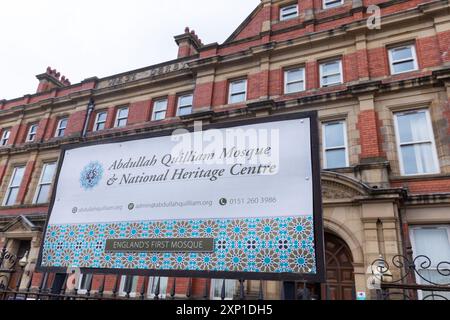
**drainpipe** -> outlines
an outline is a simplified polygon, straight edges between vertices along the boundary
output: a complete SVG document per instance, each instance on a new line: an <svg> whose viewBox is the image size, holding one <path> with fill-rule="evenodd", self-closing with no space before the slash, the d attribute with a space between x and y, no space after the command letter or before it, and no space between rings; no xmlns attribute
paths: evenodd
<svg viewBox="0 0 450 320"><path fill-rule="evenodd" d="M84 124L82 135L82 138L85 138L87 134L89 124L91 116L92 112L93 113L95 106L95 102L93 98L90 98L87 108L87 111L85 119Z"/></svg>

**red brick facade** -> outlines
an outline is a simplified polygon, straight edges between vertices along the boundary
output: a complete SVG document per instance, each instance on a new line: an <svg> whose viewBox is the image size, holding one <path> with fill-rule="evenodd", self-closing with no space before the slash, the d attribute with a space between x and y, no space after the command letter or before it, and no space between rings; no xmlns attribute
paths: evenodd
<svg viewBox="0 0 450 320"><path fill-rule="evenodd" d="M450 193L450 116L449 97L444 95L449 84L450 31L432 28L406 39L416 47L419 70L397 76L391 76L388 53L388 47L398 42L383 43L376 37L384 31L366 31L367 5L380 4L382 16L388 24L394 18L406 24L420 23L420 19L432 25L449 9L447 2L438 0L416 0L404 1L376 0L346 1L342 6L326 10L322 8L322 0L298 0L300 11L298 18L279 22L280 1L263 1L224 44L203 45L196 35L188 29L176 39L179 46L177 62L186 62L188 69L165 72L174 62L164 63L162 67L155 66L149 69L149 73L159 70L152 82L141 85L138 81L121 81L122 75L102 79L90 78L78 84L61 83L55 87L42 79L36 94L8 101L0 100L0 122L12 129L8 145L1 154L0 179L3 186L9 182L4 179L10 172L9 160L13 149L18 149L17 153L27 154L25 139L30 122L19 121L18 108L25 114L46 110L39 118L36 141L40 147L59 151L59 146L72 141L80 141L86 118L88 98L93 97L98 105L88 123L89 132L87 138L93 140L104 135L132 134L142 129L151 130L155 126L180 124L182 120L177 117L178 95L193 91L193 114L204 112L235 114L244 113L248 103L271 100L279 111L291 104L297 103L296 110L314 109L339 103L345 106L355 102L361 89L377 97L411 86L420 92L422 84L441 89L440 94L446 102L432 106L439 109L444 117L433 121L442 169L439 175L413 179L397 175L389 183L391 188L403 188L410 194ZM357 129L350 150L352 167L375 162L379 163L390 162L394 171L397 158L392 126L376 109L357 109L353 126ZM305 67L306 90L293 94L284 94L284 72L290 65L284 65L284 61L268 62L276 53L279 47L290 54L296 50L307 50L316 46L324 47L320 54L306 55L292 65ZM0 209L0 216L10 216L33 213L45 213L46 206L33 207L23 201L35 190L29 187L37 164L31 159L27 164L16 207ZM337 57L342 60L343 83L336 86L320 88L320 62ZM229 84L232 79L247 78L247 102L233 105L228 104ZM161 98L168 98L166 121L151 122L154 102ZM115 130L117 108L129 106L128 126ZM92 133L95 116L99 111L107 111L106 131ZM356 38L356 34L360 37L350 46L343 48L336 47L328 55L327 43L337 38L344 43ZM56 123L62 117L68 117L68 124L64 138L55 138ZM205 280L195 280L192 295L202 296ZM181 295L187 291L188 279L177 279L176 292ZM109 292L114 288L116 277L107 275L104 289ZM136 96L128 102L124 102L133 90L145 91L142 97ZM93 284L94 289L100 286L103 277L95 276ZM229 65L243 66L236 71L227 69ZM178 84L168 89L164 86L171 81ZM111 102L114 98L103 99L109 95L117 98L118 103ZM35 277L32 285L38 285L41 278ZM424 9L440 11L434 16ZM153 86L161 86L160 92L153 92ZM143 281L141 277L137 285L139 291ZM172 282L170 278L167 291L171 291ZM397 106L393 103L389 107L396 111ZM79 100L87 103L80 107Z"/></svg>

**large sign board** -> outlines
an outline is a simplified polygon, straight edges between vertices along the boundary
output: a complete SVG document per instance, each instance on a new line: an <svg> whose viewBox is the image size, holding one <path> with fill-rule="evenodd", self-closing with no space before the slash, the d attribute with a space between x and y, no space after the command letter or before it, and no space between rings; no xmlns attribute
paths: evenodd
<svg viewBox="0 0 450 320"><path fill-rule="evenodd" d="M201 130L191 129L174 133L166 132L65 147L62 152L45 235L39 260L40 270L61 271L71 267L86 268L88 272L146 274L150 275L287 280L301 279L323 281L323 256L320 175L316 113L303 113L208 126Z"/></svg>

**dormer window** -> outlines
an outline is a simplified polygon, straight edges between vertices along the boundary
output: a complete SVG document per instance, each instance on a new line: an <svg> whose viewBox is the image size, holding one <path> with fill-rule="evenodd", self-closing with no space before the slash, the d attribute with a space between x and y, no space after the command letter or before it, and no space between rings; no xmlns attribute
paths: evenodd
<svg viewBox="0 0 450 320"><path fill-rule="evenodd" d="M296 3L295 5L291 5L283 7L280 10L280 21L283 21L298 17L299 13L298 6Z"/></svg>

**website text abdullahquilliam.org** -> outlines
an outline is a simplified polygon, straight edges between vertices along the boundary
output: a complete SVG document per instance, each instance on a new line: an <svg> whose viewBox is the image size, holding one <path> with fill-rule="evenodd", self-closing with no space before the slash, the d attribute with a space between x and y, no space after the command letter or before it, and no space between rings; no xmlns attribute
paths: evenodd
<svg viewBox="0 0 450 320"><path fill-rule="evenodd" d="M158 208L185 207L194 207L198 206L207 207L212 207L213 205L213 201L197 201L190 200L186 201L182 201L184 202L178 201L160 202L156 202L145 204L138 204L136 205L136 209L147 208Z"/></svg>

